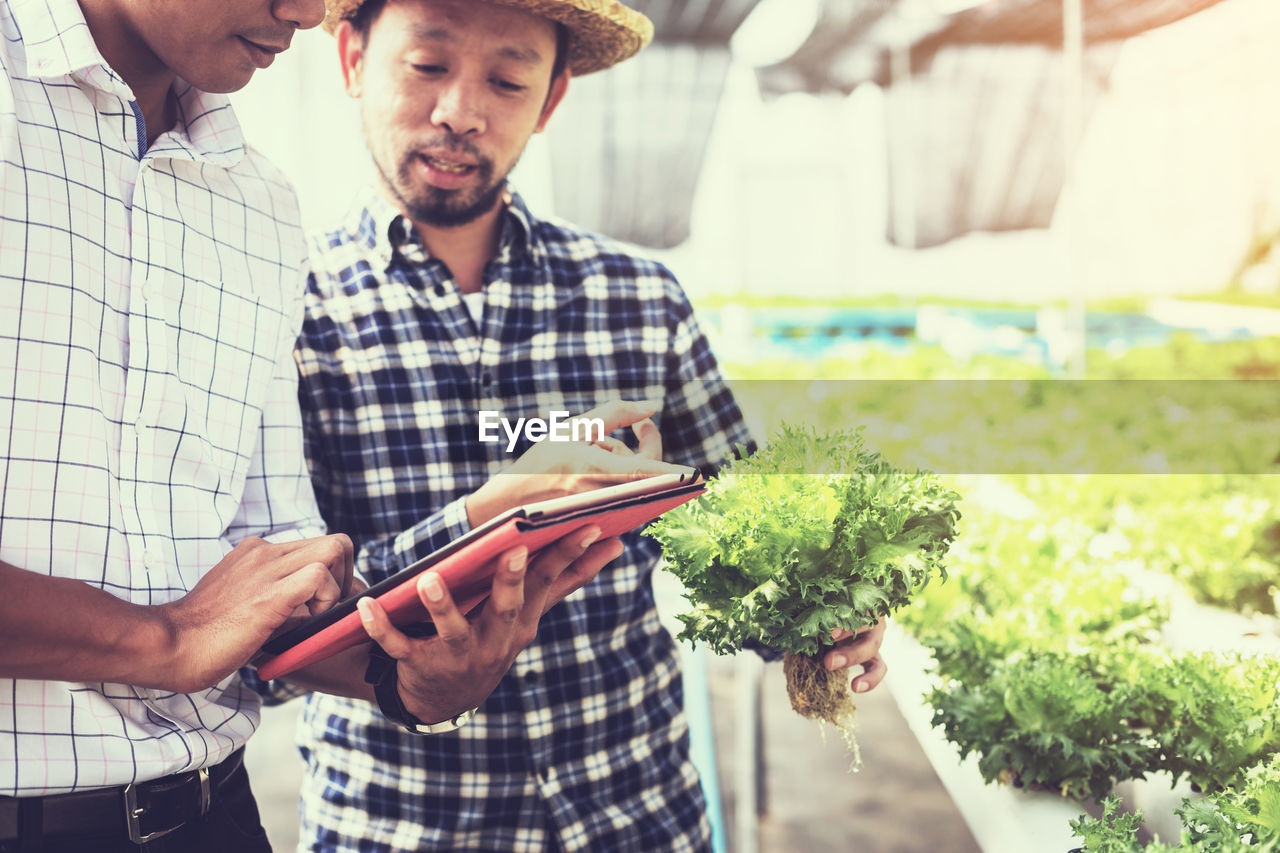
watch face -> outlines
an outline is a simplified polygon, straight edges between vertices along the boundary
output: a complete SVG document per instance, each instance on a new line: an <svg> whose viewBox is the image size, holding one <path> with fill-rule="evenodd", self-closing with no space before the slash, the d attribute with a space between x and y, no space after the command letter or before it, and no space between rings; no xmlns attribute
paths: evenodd
<svg viewBox="0 0 1280 853"><path fill-rule="evenodd" d="M421 734L438 734L456 730L469 721L474 715L477 709L471 709L442 722L431 724L420 723L408 727L410 731Z"/></svg>

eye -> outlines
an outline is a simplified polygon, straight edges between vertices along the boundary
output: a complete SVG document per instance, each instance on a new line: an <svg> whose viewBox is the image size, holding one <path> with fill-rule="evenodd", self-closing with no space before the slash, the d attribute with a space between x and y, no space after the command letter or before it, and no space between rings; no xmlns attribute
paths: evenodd
<svg viewBox="0 0 1280 853"><path fill-rule="evenodd" d="M525 91L527 87L523 85L499 78L492 78L490 82L496 88L504 92L515 94Z"/></svg>
<svg viewBox="0 0 1280 853"><path fill-rule="evenodd" d="M444 66L428 64L413 64L412 67L416 72L434 75L444 73L448 70Z"/></svg>

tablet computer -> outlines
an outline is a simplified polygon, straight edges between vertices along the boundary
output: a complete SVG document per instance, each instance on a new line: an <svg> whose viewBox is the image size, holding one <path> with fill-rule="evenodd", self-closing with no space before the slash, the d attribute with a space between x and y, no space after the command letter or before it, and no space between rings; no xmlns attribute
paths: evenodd
<svg viewBox="0 0 1280 853"><path fill-rule="evenodd" d="M369 640L355 607L358 599L374 596L397 627L431 619L417 595L416 577L429 569L438 572L461 612L468 613L488 597L493 571L492 558L513 547L527 546L531 559L538 551L575 530L594 524L602 529L601 539L616 536L643 524L701 494L706 483L695 468L529 504L506 511L404 569L265 643L257 667L260 678L277 678Z"/></svg>

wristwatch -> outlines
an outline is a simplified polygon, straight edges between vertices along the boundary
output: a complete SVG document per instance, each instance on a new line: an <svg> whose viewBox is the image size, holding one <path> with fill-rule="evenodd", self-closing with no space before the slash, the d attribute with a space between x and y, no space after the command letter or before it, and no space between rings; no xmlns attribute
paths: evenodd
<svg viewBox="0 0 1280 853"><path fill-rule="evenodd" d="M374 692L379 709L384 716L410 733L424 735L438 734L453 731L470 721L476 712L476 708L464 711L446 720L435 723L425 723L409 712L405 707L398 691L397 661L386 653L377 642L373 642L370 649L370 659L365 675L365 682L374 685Z"/></svg>

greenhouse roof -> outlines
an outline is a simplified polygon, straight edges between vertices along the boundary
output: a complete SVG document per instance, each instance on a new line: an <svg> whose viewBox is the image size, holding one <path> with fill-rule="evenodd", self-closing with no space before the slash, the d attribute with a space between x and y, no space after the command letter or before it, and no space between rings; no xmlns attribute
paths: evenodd
<svg viewBox="0 0 1280 853"><path fill-rule="evenodd" d="M818 19L808 39L788 58L757 70L763 92L776 95L794 91L847 93L863 82L889 83L889 53L896 44L909 43L913 72L928 66L941 49L963 45L1035 45L1058 49L1063 43L1063 0L988 0L952 13L931 11L941 5L920 0L870 0L866 2L823 0ZM1174 22L1216 4L1223 0L1083 0L1083 33L1086 46L1129 38Z"/></svg>

